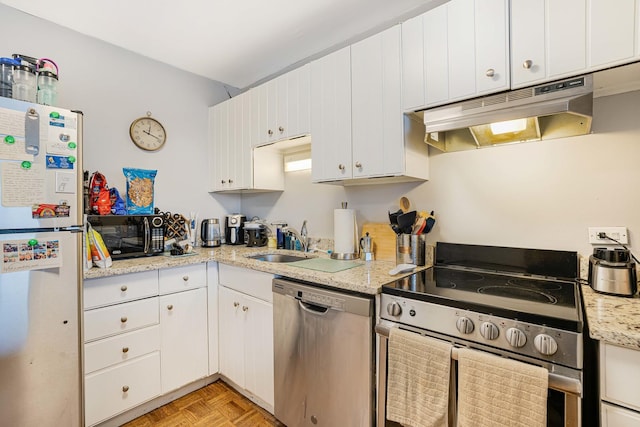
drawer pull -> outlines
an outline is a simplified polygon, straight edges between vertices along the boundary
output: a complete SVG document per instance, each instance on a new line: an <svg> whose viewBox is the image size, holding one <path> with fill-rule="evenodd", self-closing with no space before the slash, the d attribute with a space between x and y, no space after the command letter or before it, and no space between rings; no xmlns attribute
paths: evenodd
<svg viewBox="0 0 640 427"><path fill-rule="evenodd" d="M128 317L123 316L123 318L122 316L120 320L121 322L122 323L126 323L128 319L126 318Z"/></svg>
<svg viewBox="0 0 640 427"><path fill-rule="evenodd" d="M125 285L121 286L120 290L123 292L126 292L128 288L126 287L128 286Z"/></svg>
<svg viewBox="0 0 640 427"><path fill-rule="evenodd" d="M122 350L123 353L127 353L129 350L129 348L127 347L123 347Z"/></svg>
<svg viewBox="0 0 640 427"><path fill-rule="evenodd" d="M235 302L233 303L234 307L238 307L239 305L239 303L237 302Z"/></svg>
<svg viewBox="0 0 640 427"><path fill-rule="evenodd" d="M186 275L182 277L183 281L185 281L185 282L189 280L189 276L187 275Z"/></svg>
<svg viewBox="0 0 640 427"><path fill-rule="evenodd" d="M248 311L249 308L247 306L243 306L242 309L244 312Z"/></svg>
<svg viewBox="0 0 640 427"><path fill-rule="evenodd" d="M169 310L172 310L173 309L173 305L171 304L167 306L168 311Z"/></svg>
<svg viewBox="0 0 640 427"><path fill-rule="evenodd" d="M126 385L122 387L122 391L125 393L127 393L129 390L129 386L126 386Z"/></svg>

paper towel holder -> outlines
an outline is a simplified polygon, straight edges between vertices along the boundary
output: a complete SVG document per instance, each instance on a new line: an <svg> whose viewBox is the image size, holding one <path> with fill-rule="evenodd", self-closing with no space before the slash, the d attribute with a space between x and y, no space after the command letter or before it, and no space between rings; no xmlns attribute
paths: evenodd
<svg viewBox="0 0 640 427"><path fill-rule="evenodd" d="M354 223L353 226L354 231L353 242L353 248L352 252L338 252L334 250L330 255L330 259L343 260L354 260L359 258L359 247L358 228L355 213L354 211L353 218ZM341 202L341 209L347 209L347 202ZM335 240L335 226L334 224L334 242Z"/></svg>

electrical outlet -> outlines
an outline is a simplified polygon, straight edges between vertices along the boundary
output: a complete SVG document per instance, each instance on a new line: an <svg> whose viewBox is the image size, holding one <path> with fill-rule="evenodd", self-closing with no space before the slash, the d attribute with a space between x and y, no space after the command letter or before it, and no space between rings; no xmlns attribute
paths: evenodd
<svg viewBox="0 0 640 427"><path fill-rule="evenodd" d="M609 237L616 240L622 244L628 244L627 227L588 227L589 235L589 243L594 244L609 244L613 245L617 243L607 238L602 238L598 237L600 233L605 233Z"/></svg>

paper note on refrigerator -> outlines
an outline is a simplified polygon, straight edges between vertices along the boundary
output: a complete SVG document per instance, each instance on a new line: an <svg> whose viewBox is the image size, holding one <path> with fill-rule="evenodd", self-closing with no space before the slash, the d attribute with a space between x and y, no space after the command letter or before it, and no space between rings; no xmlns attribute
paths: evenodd
<svg viewBox="0 0 640 427"><path fill-rule="evenodd" d="M2 196L1 205L7 207L30 206L40 203L45 199L45 169L43 165L33 164L24 165L23 162L6 162L0 164L1 170L0 170L2 186Z"/></svg>
<svg viewBox="0 0 640 427"><path fill-rule="evenodd" d="M33 161L35 157L31 154L27 154L25 148L25 113L7 109L0 108L0 160L28 160Z"/></svg>
<svg viewBox="0 0 640 427"><path fill-rule="evenodd" d="M60 267L62 264L62 257L61 248L59 240L35 241L31 239L29 240L8 240L0 242L2 249L2 262L0 262L0 273L7 273L31 270Z"/></svg>

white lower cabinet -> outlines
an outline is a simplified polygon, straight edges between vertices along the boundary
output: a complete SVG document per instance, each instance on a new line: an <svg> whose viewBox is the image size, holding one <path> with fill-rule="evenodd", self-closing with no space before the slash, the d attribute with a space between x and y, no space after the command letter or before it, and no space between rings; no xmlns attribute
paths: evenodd
<svg viewBox="0 0 640 427"><path fill-rule="evenodd" d="M601 426L606 427L640 427L640 396L637 392L637 385L640 381L640 351L600 342L600 389L601 411Z"/></svg>
<svg viewBox="0 0 640 427"><path fill-rule="evenodd" d="M242 388L250 395L257 397L257 403L272 409L274 401L273 350L273 307L271 297L271 285L272 275L220 264L219 309L219 353L220 373ZM246 291L254 290L265 299L262 299L228 287L228 280L233 280L236 289L240 288Z"/></svg>
<svg viewBox="0 0 640 427"><path fill-rule="evenodd" d="M159 297L160 302L161 364L162 392L166 393L208 375L207 311L207 288L199 288L192 290L175 293Z"/></svg>
<svg viewBox="0 0 640 427"><path fill-rule="evenodd" d="M84 285L85 294L84 317L85 425L90 426L103 422L141 404L193 382L208 375L207 279L205 263L190 266L85 280Z"/></svg>

